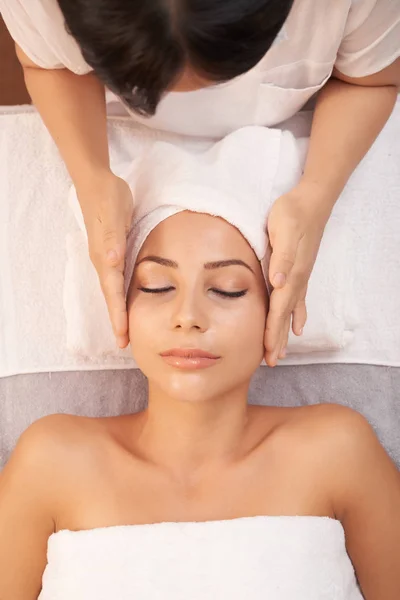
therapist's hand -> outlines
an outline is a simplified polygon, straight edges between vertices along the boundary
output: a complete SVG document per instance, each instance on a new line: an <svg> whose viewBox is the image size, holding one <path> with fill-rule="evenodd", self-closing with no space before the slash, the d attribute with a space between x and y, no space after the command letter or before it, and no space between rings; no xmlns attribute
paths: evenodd
<svg viewBox="0 0 400 600"><path fill-rule="evenodd" d="M125 181L111 173L96 178L96 184L77 191L82 210L88 235L90 257L96 269L107 304L109 313L117 343L121 349L129 344L127 311L124 290L124 272L126 245L126 238L130 228L133 214L133 200L129 186Z"/></svg>
<svg viewBox="0 0 400 600"><path fill-rule="evenodd" d="M306 296L308 283L318 252L325 226L329 218L334 201L329 196L329 191L323 190L314 184L303 181L291 191L278 199L273 206L269 215L267 227L272 251L269 272L270 281L274 289L271 295L265 335L265 360L269 366L275 366L280 358L284 358L291 325L295 335L301 335L307 319Z"/></svg>

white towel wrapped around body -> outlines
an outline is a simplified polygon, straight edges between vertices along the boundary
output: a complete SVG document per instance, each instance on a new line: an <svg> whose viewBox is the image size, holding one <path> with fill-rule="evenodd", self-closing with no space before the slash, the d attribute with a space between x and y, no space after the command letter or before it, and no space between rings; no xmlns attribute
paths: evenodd
<svg viewBox="0 0 400 600"><path fill-rule="evenodd" d="M238 228L254 250L261 263L268 283L268 242L265 231L268 214L275 200L294 186L300 178L307 143L305 139L296 139L290 132L258 127L246 127L231 134L219 142L201 143L201 148L189 147L184 142L157 140L153 135L139 150L138 141L131 133L131 163L127 162L125 145L123 158L119 164L117 151L115 169L129 182L135 201L134 223L128 241L126 272L126 282L129 283L137 255L148 234L165 218L183 210L206 213L221 217ZM351 340L356 322L355 303L349 259L350 243L344 222L333 217L327 228L313 276L311 277L308 298L309 319L302 338L290 337L288 352L305 353L342 349ZM68 238L68 258L64 295L64 303L67 326L67 347L72 354L89 359L129 355L117 350L98 282L89 262L82 217L74 188L70 195L70 203L80 228Z"/></svg>
<svg viewBox="0 0 400 600"><path fill-rule="evenodd" d="M62 531L50 537L48 547L48 562L43 579L43 588L39 600L244 600L362 600L351 562L346 552L344 532L340 522L331 519L318 517L264 517L260 516L223 521L191 523L168 523L114 527L76 532Z"/></svg>

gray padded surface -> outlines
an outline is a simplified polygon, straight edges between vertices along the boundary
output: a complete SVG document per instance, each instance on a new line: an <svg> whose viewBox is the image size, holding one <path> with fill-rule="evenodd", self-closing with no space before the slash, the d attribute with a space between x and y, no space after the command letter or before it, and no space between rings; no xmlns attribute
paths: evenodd
<svg viewBox="0 0 400 600"><path fill-rule="evenodd" d="M382 443L400 468L400 369L393 368L361 365L309 365L311 366L280 367L273 369L261 367L253 380L249 399L251 403L284 406L293 406L329 402L347 405L363 413L374 427ZM40 417L54 413L68 413L90 416L109 416L134 412L146 405L146 380L138 370L121 370L117 371L102 371L47 373L24 375L0 379L0 467L4 464L23 430Z"/></svg>

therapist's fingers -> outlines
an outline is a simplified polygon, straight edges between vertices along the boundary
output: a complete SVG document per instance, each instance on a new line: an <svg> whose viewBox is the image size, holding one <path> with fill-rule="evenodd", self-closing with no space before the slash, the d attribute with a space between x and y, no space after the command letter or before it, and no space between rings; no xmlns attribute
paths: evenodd
<svg viewBox="0 0 400 600"><path fill-rule="evenodd" d="M110 173L105 180L101 180L101 186L97 188L95 197L81 199L81 203L88 235L90 257L97 271L102 289L107 305L110 318L115 336L119 347L126 347L129 342L128 331L128 322L124 284L124 276L126 245L126 238L131 225L133 210L133 201L131 192L127 182Z"/></svg>
<svg viewBox="0 0 400 600"><path fill-rule="evenodd" d="M125 347L129 344L128 329L128 320L125 294L124 271L124 246L121 244L120 246L113 244L113 251L101 250L95 253L92 249L90 254L95 267L97 271L101 287L107 306L110 319L117 344L121 348ZM98 242L97 247L101 249L104 246Z"/></svg>
<svg viewBox="0 0 400 600"><path fill-rule="evenodd" d="M300 240L295 226L287 225L274 240L271 236L270 239L272 251L270 260L269 273L269 278L271 283L274 288L280 288L284 287L289 277L296 262L297 251Z"/></svg>
<svg viewBox="0 0 400 600"><path fill-rule="evenodd" d="M292 322L292 317L290 316L286 321L286 322L282 331L282 333L280 345L280 351L278 357L281 360L285 358L286 357L289 335L289 334Z"/></svg>
<svg viewBox="0 0 400 600"><path fill-rule="evenodd" d="M121 347L125 347L128 343L128 327L126 303L124 284L124 274L127 232L122 218L116 214L108 214L107 219L103 224L102 232L103 240L103 246L102 263L99 274L103 291L108 308L110 318L117 341L117 344Z"/></svg>
<svg viewBox="0 0 400 600"><path fill-rule="evenodd" d="M304 328L307 321L307 313L306 302L307 286L305 286L301 292L300 297L293 311L293 317L292 328L294 335L301 336Z"/></svg>
<svg viewBox="0 0 400 600"><path fill-rule="evenodd" d="M123 218L115 212L115 208L105 210L103 205L103 211L98 215L95 225L90 228L89 244L90 256L97 271L100 283L106 302L112 327L119 347L124 348L129 344L128 331L128 323L124 283L124 274L126 243L126 229Z"/></svg>
<svg viewBox="0 0 400 600"><path fill-rule="evenodd" d="M100 281L102 289L107 305L110 318L117 341L118 347L123 348L127 346L129 342L128 331L128 319L125 294L123 268L119 265L116 267L106 267L101 270Z"/></svg>
<svg viewBox="0 0 400 600"><path fill-rule="evenodd" d="M284 287L295 264L298 245L298 241L296 238L292 238L289 233L288 237L284 236L279 238L272 248L269 271L269 278L271 283L274 288L280 288Z"/></svg>
<svg viewBox="0 0 400 600"><path fill-rule="evenodd" d="M290 322L292 311L292 306L293 300L292 295L293 289L288 283L283 289L275 289L271 294L269 310L266 323L265 340L265 360L269 366L276 366L277 362L285 341L285 336L286 330L290 326Z"/></svg>

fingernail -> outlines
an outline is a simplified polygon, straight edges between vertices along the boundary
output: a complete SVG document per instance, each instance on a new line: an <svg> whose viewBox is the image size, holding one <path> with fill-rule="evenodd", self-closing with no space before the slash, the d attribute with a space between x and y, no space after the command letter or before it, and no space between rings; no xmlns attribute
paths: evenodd
<svg viewBox="0 0 400 600"><path fill-rule="evenodd" d="M108 261L113 263L117 261L118 257L116 251L114 250L109 250L107 253L107 259Z"/></svg>
<svg viewBox="0 0 400 600"><path fill-rule="evenodd" d="M286 281L286 275L282 273L277 273L274 277L273 282L272 282L274 287L282 287L285 285Z"/></svg>
<svg viewBox="0 0 400 600"><path fill-rule="evenodd" d="M117 343L118 347L122 349L123 348L126 346L126 338L124 337L118 337L117 339Z"/></svg>
<svg viewBox="0 0 400 600"><path fill-rule="evenodd" d="M304 329L302 328L301 327L299 331L299 335L300 337L303 333Z"/></svg>
<svg viewBox="0 0 400 600"><path fill-rule="evenodd" d="M270 361L273 366L276 366L279 360L279 353L276 353L271 356Z"/></svg>

